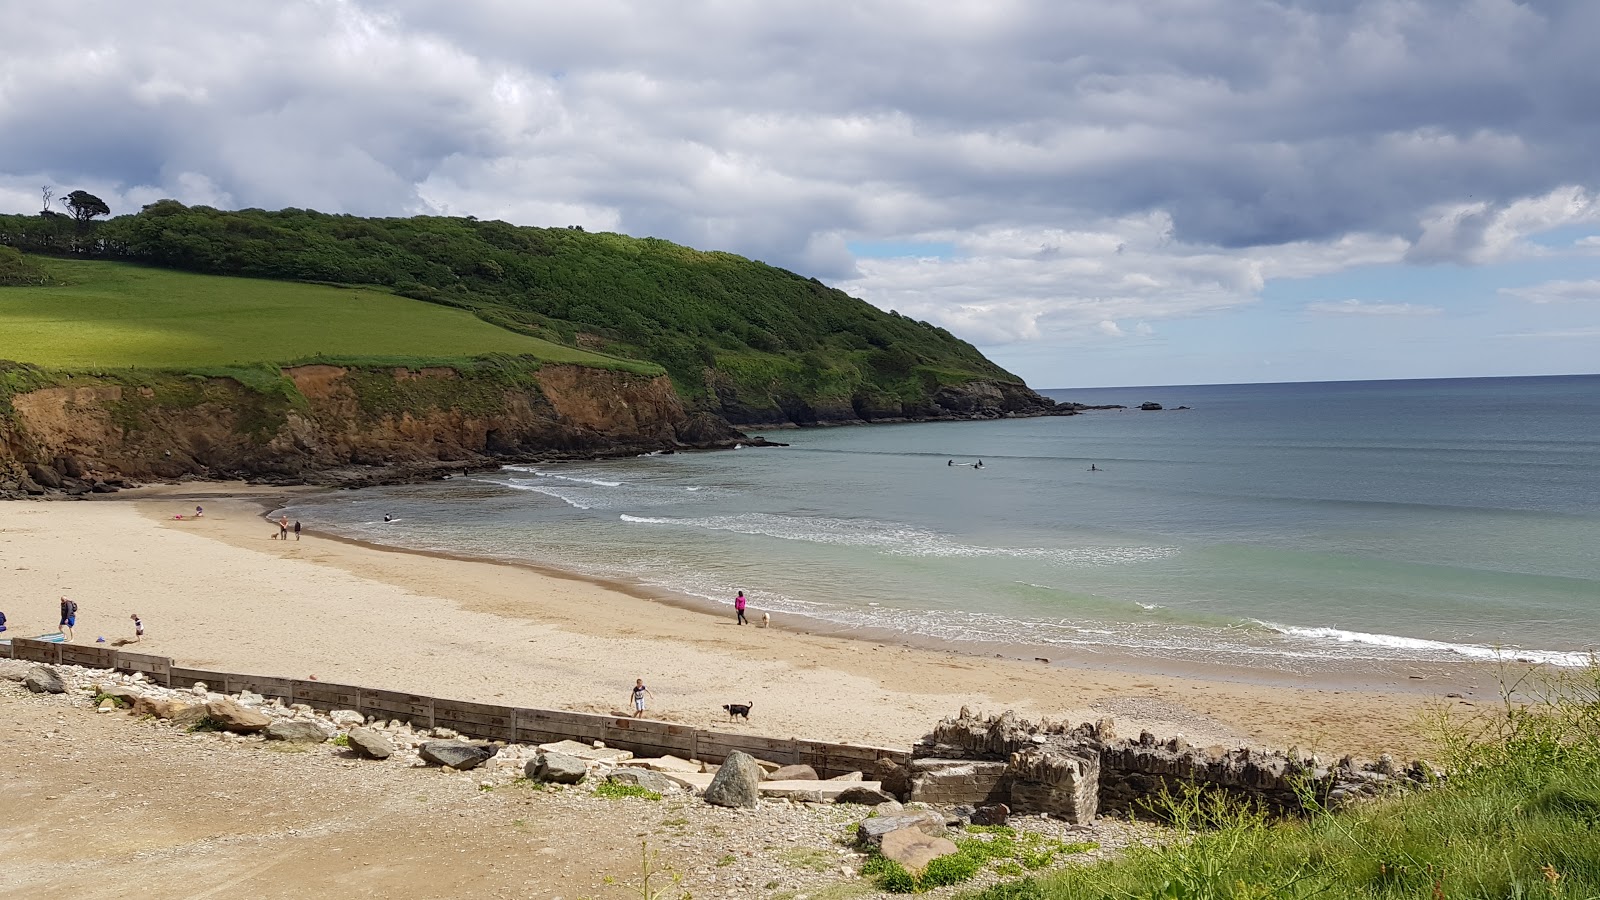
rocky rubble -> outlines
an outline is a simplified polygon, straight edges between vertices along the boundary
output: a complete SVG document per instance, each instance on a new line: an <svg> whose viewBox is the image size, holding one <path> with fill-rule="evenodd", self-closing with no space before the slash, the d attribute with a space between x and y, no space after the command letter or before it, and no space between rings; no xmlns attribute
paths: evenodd
<svg viewBox="0 0 1600 900"><path fill-rule="evenodd" d="M685 886L701 899L815 894L838 887L860 890L859 870L870 845L882 849L884 836L909 830L888 843L912 868L925 864L929 848L944 850L951 830L980 817L977 810L957 808L943 811L883 798L876 781L757 781L758 806L723 807L704 802L692 785L708 786L725 769L749 788L752 774L781 768L750 757L721 768L675 758L634 759L625 751L568 741L538 747L465 741L448 729L419 729L397 721L371 721L352 710L323 711L248 694L227 698L200 685L174 690L150 683L143 676L59 666L63 695L31 694L0 686L0 705L25 696L40 704L90 706L97 697L110 701L106 713L120 710L150 733L166 734L205 761L220 747L234 751L323 748L324 752L304 755L307 765L326 759L360 780L363 772L416 772L411 776L467 786L473 797L508 796L555 811L568 810L577 829L598 815L637 816L637 835L685 878ZM1012 817L1010 825L1066 842L1097 841L1099 856L1153 833L1146 827L1111 821L1091 828L1040 816ZM523 778L530 763L560 757L577 761L587 773L582 785L529 790ZM469 771L426 763L421 750L427 744L464 745L476 756L494 751ZM262 730L243 734L217 729L208 712L223 701L269 721ZM769 784L835 785L841 793L839 803L806 802L759 794ZM585 786L607 782L638 785L664 795L660 801L602 799ZM0 680L22 681L36 665L0 659ZM597 862L624 882L632 871L626 858ZM990 872L959 888L964 891L998 878ZM877 801L874 810L844 801L845 796ZM314 735L345 736L340 745L312 740ZM187 734L176 724L185 717L201 729ZM369 762L387 747L391 763ZM177 713L179 719L157 717L151 709ZM279 740L273 734L298 735L304 742Z"/></svg>

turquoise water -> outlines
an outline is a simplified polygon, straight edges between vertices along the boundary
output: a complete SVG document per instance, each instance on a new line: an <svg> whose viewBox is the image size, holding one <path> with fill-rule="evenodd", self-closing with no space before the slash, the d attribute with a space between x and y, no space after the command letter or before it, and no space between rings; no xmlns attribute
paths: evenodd
<svg viewBox="0 0 1600 900"><path fill-rule="evenodd" d="M515 559L638 582L690 597L723 602L743 588L755 610L933 638L1074 649L1295 670L1368 661L1491 659L1503 655L1575 665L1600 640L1600 376L1075 390L1045 393L1086 403L1162 402L1167 412L1108 411L1061 418L832 428L768 433L790 447L511 467L492 474L318 497L289 510L311 526L382 543Z"/></svg>

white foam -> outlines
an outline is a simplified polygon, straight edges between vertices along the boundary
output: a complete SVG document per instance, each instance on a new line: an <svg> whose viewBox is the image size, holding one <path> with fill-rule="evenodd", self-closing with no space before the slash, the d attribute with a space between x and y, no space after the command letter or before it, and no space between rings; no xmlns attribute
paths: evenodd
<svg viewBox="0 0 1600 900"><path fill-rule="evenodd" d="M1524 661L1550 664L1562 667L1582 667L1589 663L1592 654L1585 652L1531 650L1455 643L1385 634L1350 631L1329 627L1307 627L1284 626L1262 621L1261 624L1285 635L1315 641L1370 646L1403 651L1460 655L1473 659L1493 661Z"/></svg>
<svg viewBox="0 0 1600 900"><path fill-rule="evenodd" d="M491 483L514 490L539 494L561 500L573 508L585 510L591 509L591 505L582 498L574 496L572 492L558 487L519 481L504 481L493 479L483 479Z"/></svg>
<svg viewBox="0 0 1600 900"><path fill-rule="evenodd" d="M1005 548L964 544L937 533L899 523L820 517L798 517L753 513L735 516L687 517L646 517L622 515L621 520L629 523L697 528L812 543L870 548L889 554L931 557L1003 557L1039 559L1072 566L1117 564L1162 559L1178 553L1174 548L1144 547Z"/></svg>

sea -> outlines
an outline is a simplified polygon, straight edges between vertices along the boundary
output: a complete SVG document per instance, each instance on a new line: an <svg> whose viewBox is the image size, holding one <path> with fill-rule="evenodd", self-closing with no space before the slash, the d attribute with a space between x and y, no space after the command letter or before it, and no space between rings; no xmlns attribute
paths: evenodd
<svg viewBox="0 0 1600 900"><path fill-rule="evenodd" d="M1600 642L1600 376L1101 388L1042 391L1057 400L1128 406L1066 417L773 430L764 435L787 446L516 466L442 481L308 496L285 511L317 530L385 545L528 563L614 581L732 616L731 599L740 589L777 624L953 644L980 651L1131 658L1157 666L1211 663L1290 673L1358 670L1375 664L1511 660L1582 666Z"/></svg>

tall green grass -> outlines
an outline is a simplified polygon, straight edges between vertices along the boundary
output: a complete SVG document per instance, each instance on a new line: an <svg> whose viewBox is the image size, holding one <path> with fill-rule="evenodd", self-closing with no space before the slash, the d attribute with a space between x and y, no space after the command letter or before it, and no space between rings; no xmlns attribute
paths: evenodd
<svg viewBox="0 0 1600 900"><path fill-rule="evenodd" d="M1267 898L1372 898L1376 900L1521 900L1525 898L1600 899L1600 669L1593 665L1578 672L1533 675L1507 686L1505 704L1494 716L1460 721L1440 713L1436 726L1447 778L1425 790L1368 803L1340 812L1316 809L1304 820L1273 822L1254 809L1220 795L1190 790L1165 798L1159 809L1186 837L1163 846L1136 848L1121 859L1089 867L1074 867L1045 878L1005 884L972 896L974 900L1260 900Z"/></svg>
<svg viewBox="0 0 1600 900"><path fill-rule="evenodd" d="M425 365L448 359L497 354L535 357L543 361L659 373L661 368L639 361L627 361L542 340L489 324L468 311L396 296L385 288L343 287L197 274L122 263L38 258L33 260L51 276L48 285L0 288L0 358L52 369L78 372L131 368L179 372L311 359L342 360L379 359Z"/></svg>

